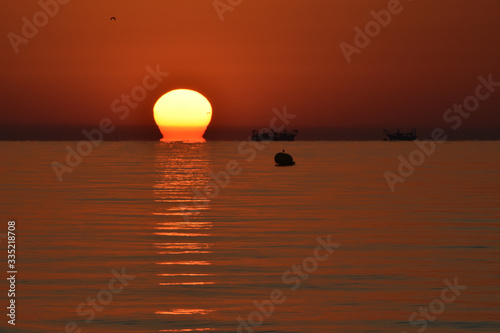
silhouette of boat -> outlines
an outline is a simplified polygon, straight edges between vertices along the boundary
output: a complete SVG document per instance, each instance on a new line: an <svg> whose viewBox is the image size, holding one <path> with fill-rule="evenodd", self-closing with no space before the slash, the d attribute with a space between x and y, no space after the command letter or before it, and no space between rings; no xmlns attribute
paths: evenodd
<svg viewBox="0 0 500 333"><path fill-rule="evenodd" d="M280 132L276 132L273 130L269 129L265 129L260 131L254 130L252 132L251 141L294 141L295 136L298 134L298 130L296 129L291 132L287 132L287 130L286 129Z"/></svg>
<svg viewBox="0 0 500 333"><path fill-rule="evenodd" d="M384 132L385 138L384 136L384 141L413 141L417 139L416 128L413 128L411 132L400 132L399 129L393 132L391 132L385 129Z"/></svg>

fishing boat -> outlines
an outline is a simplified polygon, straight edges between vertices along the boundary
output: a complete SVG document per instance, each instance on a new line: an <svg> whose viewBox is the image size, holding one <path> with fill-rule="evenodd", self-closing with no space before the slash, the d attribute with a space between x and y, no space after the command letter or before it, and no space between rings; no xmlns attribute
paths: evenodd
<svg viewBox="0 0 500 333"><path fill-rule="evenodd" d="M413 141L417 139L416 128L413 128L411 132L400 132L399 129L393 132L391 132L385 129L384 132L385 138L384 136L384 141Z"/></svg>
<svg viewBox="0 0 500 333"><path fill-rule="evenodd" d="M298 134L298 130L296 129L291 132L287 132L287 130L286 129L280 132L277 132L271 129L264 129L259 131L255 130L252 131L251 141L294 141L295 136Z"/></svg>

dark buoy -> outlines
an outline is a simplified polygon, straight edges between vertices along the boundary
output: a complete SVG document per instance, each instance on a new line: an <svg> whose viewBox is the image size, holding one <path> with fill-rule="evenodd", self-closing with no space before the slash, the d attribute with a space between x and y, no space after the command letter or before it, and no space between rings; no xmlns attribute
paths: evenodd
<svg viewBox="0 0 500 333"><path fill-rule="evenodd" d="M274 158L274 159L277 164L277 166L291 166L295 165L295 163L292 156L284 152L286 150L283 150L283 152L277 153Z"/></svg>

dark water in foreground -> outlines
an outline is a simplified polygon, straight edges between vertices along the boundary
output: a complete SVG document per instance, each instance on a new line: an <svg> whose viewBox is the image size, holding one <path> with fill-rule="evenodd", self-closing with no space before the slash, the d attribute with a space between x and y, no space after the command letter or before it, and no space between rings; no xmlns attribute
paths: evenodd
<svg viewBox="0 0 500 333"><path fill-rule="evenodd" d="M149 142L102 143L59 183L51 165L54 160L64 162L66 144L75 147L76 142L2 142L1 147L0 233L6 234L8 220L16 220L17 283L16 288L16 327L7 324L6 309L8 304L6 279L0 286L1 332L222 332L296 332L500 332L500 142L453 142L440 145L404 183L397 183L393 193L384 178L384 171L397 172L400 154L406 158L416 147L414 143L365 142L314 142L270 143L252 157L249 146L243 147L244 155L238 152L238 142L212 142L204 144L169 144ZM296 167L274 167L273 155L284 148L294 156ZM196 189L202 193L214 174L218 174L220 186L207 187L209 198L196 198ZM321 242L339 243L331 254L317 245ZM2 263L7 261L6 239L1 237ZM226 177L221 174L231 160L230 171L237 174Z"/></svg>

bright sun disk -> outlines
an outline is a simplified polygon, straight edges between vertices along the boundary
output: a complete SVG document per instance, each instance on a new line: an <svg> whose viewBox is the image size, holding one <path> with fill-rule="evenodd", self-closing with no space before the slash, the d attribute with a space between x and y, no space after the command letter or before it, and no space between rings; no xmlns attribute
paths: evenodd
<svg viewBox="0 0 500 333"><path fill-rule="evenodd" d="M169 92L160 97L154 106L154 117L155 121L163 135L162 141L176 141L199 142L205 142L203 135L212 117L212 108L208 100L201 94L195 91L187 89L177 89Z"/></svg>

